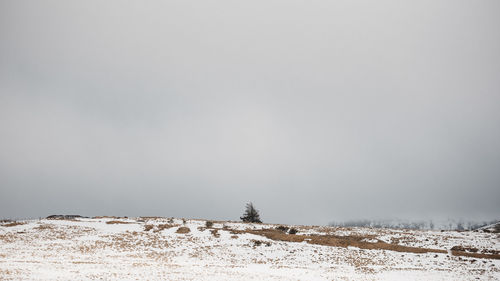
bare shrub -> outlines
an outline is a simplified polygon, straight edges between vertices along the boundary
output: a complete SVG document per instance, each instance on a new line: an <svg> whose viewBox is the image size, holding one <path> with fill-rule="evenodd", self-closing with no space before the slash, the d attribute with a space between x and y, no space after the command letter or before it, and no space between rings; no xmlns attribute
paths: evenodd
<svg viewBox="0 0 500 281"><path fill-rule="evenodd" d="M288 227L280 225L281 226L276 227L276 229L284 232L286 232L290 229Z"/></svg>
<svg viewBox="0 0 500 281"><path fill-rule="evenodd" d="M351 246L363 249L374 250L386 250L400 252L404 252L421 254L426 253L439 253L446 254L447 250L404 246L395 244L391 244L378 240L380 241L374 243L362 241L366 238L372 239L374 237L366 236L360 236L352 235L348 236L326 235L292 235L284 233L275 229L263 229L261 230L250 230L238 231L234 230L235 233L247 233L264 236L269 239L277 241L300 242L305 242L318 245L340 247L346 248ZM452 255L457 256L463 256L477 258L500 259L500 254L493 252L489 254L483 253L476 253L452 250Z"/></svg>
<svg viewBox="0 0 500 281"><path fill-rule="evenodd" d="M162 217L156 216L142 216L139 218L146 220L155 220L162 219ZM123 217L126 218L128 217Z"/></svg>
<svg viewBox="0 0 500 281"><path fill-rule="evenodd" d="M149 230L153 229L154 225L145 225L144 227L144 231L151 231Z"/></svg>
<svg viewBox="0 0 500 281"><path fill-rule="evenodd" d="M213 229L212 228L211 233L214 237L219 238L220 236L219 232L218 234L218 229Z"/></svg>
<svg viewBox="0 0 500 281"><path fill-rule="evenodd" d="M168 229L174 226L175 225L169 224L160 224L157 226L157 230L154 231L157 232L167 229Z"/></svg>
<svg viewBox="0 0 500 281"><path fill-rule="evenodd" d="M39 225L33 229L42 230L50 230L55 228L51 225L47 224L41 224Z"/></svg>
<svg viewBox="0 0 500 281"><path fill-rule="evenodd" d="M261 219L260 218L259 211L255 208L251 202L249 202L248 204L247 202L246 208L244 214L240 218L243 222L258 223L262 223Z"/></svg>
<svg viewBox="0 0 500 281"><path fill-rule="evenodd" d="M486 254L499 255L500 253L500 251L491 249L484 249L480 252Z"/></svg>
<svg viewBox="0 0 500 281"><path fill-rule="evenodd" d="M457 251L470 252L474 253L478 252L478 249L473 247L456 246L454 246L450 249L453 251Z"/></svg>
<svg viewBox="0 0 500 281"><path fill-rule="evenodd" d="M181 234L185 234L190 232L190 228L188 227L179 227L176 232L177 233Z"/></svg>
<svg viewBox="0 0 500 281"><path fill-rule="evenodd" d="M207 229L208 228L212 228L213 224L213 222L211 221L206 221L205 225Z"/></svg>

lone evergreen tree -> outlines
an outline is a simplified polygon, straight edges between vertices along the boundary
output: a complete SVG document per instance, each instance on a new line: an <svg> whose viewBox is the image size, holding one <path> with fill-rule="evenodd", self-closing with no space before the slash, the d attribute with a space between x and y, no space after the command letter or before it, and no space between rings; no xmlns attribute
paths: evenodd
<svg viewBox="0 0 500 281"><path fill-rule="evenodd" d="M260 223L262 223L261 219L260 221L260 216L258 210L254 208L253 204L250 202L251 203L247 203L246 206L245 212L242 217L240 217L241 220L245 222Z"/></svg>

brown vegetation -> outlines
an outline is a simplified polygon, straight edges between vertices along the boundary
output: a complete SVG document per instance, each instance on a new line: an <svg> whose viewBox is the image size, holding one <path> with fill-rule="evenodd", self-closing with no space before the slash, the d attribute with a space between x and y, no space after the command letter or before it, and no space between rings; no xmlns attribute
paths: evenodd
<svg viewBox="0 0 500 281"><path fill-rule="evenodd" d="M1 224L1 226L7 227L11 227L21 225L27 224L24 222L19 222L13 221L15 222L11 222L6 224Z"/></svg>
<svg viewBox="0 0 500 281"><path fill-rule="evenodd" d="M54 226L49 224L41 224L39 225L33 229L42 230L50 230L54 229Z"/></svg>
<svg viewBox="0 0 500 281"><path fill-rule="evenodd" d="M167 229L175 226L171 224L160 224L156 227L158 228L154 231L156 232L163 231L161 230Z"/></svg>
<svg viewBox="0 0 500 281"><path fill-rule="evenodd" d="M161 224L154 226L156 225L150 224L148 224L144 226L144 231L149 231L153 229L154 232L158 232L167 229L171 228L177 225L169 224Z"/></svg>
<svg viewBox="0 0 500 281"><path fill-rule="evenodd" d="M475 253L479 251L478 250L477 248L469 247L457 246L455 246L451 248L452 251L456 251L469 252Z"/></svg>
<svg viewBox="0 0 500 281"><path fill-rule="evenodd" d="M179 227L176 232L177 233L181 234L185 234L190 232L190 228L188 227Z"/></svg>
<svg viewBox="0 0 500 281"><path fill-rule="evenodd" d="M218 229L213 229L212 228L211 233L214 237L219 238L220 236L219 232L218 234Z"/></svg>
<svg viewBox="0 0 500 281"><path fill-rule="evenodd" d="M259 245L271 246L271 242L267 242L259 240L251 240L251 241L254 245L254 247L261 246Z"/></svg>
<svg viewBox="0 0 500 281"><path fill-rule="evenodd" d="M131 222L120 221L114 220L112 221L107 221L106 224L130 224Z"/></svg>
<svg viewBox="0 0 500 281"><path fill-rule="evenodd" d="M277 241L298 242L302 242L306 241L307 243L326 246L345 247L356 247L361 249L376 250L387 250L399 252L420 253L439 253L446 254L447 250L425 248L413 247L391 244L378 240L375 243L363 241L365 238L373 239L373 237L365 236L355 236L319 235L303 235L285 234L282 230L272 229L265 229L261 230L232 231L234 233L249 233L263 236L269 239ZM451 250L451 253L456 256L463 256L477 258L500 259L500 255L496 254L475 253L459 250Z"/></svg>

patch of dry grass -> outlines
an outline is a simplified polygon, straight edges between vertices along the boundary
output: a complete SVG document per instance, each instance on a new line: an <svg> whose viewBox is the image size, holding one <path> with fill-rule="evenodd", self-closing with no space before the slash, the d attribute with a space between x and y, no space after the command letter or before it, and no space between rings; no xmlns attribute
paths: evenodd
<svg viewBox="0 0 500 281"><path fill-rule="evenodd" d="M49 224L41 224L39 225L33 229L42 230L50 230L54 229L54 226Z"/></svg>
<svg viewBox="0 0 500 281"><path fill-rule="evenodd" d="M350 246L362 249L375 250L387 250L399 252L418 253L439 253L446 254L447 250L434 249L415 247L404 246L395 244L391 244L378 240L380 241L374 243L362 241L365 239L373 239L372 235L362 236L356 236L316 235L301 235L287 234L280 230L272 229L265 229L261 230L232 231L234 233L249 233L263 236L269 239L277 241L296 242L301 242L306 241L307 243L326 246L343 247L345 248ZM500 259L500 255L496 254L473 253L469 252L452 250L451 253L456 256L462 256L478 258L496 259Z"/></svg>
<svg viewBox="0 0 500 281"><path fill-rule="evenodd" d="M174 225L170 224L159 224L158 226L157 224L157 229L153 231L157 232L167 229L174 227Z"/></svg>
<svg viewBox="0 0 500 281"><path fill-rule="evenodd" d="M269 246L267 247L271 246L271 242L267 242L259 240L251 240L251 243L252 241L254 247L256 247L262 245Z"/></svg>
<svg viewBox="0 0 500 281"><path fill-rule="evenodd" d="M148 224L144 226L144 231L148 231L153 230L155 232L159 232L173 227L177 225L169 224L161 224L154 226L156 225L150 224Z"/></svg>
<svg viewBox="0 0 500 281"><path fill-rule="evenodd" d="M23 222L19 222L13 221L15 222L11 222L6 224L2 224L1 226L8 227L12 227L20 225L23 225L27 223Z"/></svg>

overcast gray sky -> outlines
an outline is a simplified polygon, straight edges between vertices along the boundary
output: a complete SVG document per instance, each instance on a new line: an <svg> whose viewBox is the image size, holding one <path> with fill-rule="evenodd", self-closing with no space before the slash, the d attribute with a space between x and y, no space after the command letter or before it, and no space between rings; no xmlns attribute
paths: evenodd
<svg viewBox="0 0 500 281"><path fill-rule="evenodd" d="M0 1L0 218L38 217L53 214L108 215L149 215L238 220L247 201L253 201L265 222L324 224L336 220L370 218L415 218L458 217L487 219L500 218L500 1L400 1L304 1L276 0L89 1Z"/></svg>

